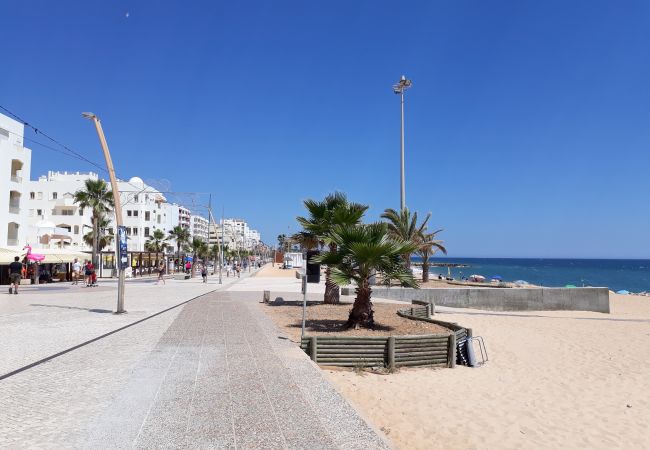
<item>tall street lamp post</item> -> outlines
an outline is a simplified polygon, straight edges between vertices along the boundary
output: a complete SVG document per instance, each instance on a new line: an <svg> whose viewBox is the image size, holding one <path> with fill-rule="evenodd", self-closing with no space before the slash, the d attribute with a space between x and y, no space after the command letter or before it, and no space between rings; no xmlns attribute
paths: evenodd
<svg viewBox="0 0 650 450"><path fill-rule="evenodd" d="M402 210L406 207L405 194L405 167L404 144L404 91L411 87L412 82L403 75L402 74L400 81L392 86L394 93L400 95L401 99L401 149L400 194L400 210Z"/></svg>
<svg viewBox="0 0 650 450"><path fill-rule="evenodd" d="M85 118L93 121L100 141L108 169L111 185L114 201L116 226L119 236L119 231L123 224L121 203L117 181L111 157L100 121L95 114L89 112L85 112L81 114ZM126 312L124 308L124 295L125 273L119 257L119 242L116 242L116 262L118 270L118 297L116 314L121 314Z"/></svg>

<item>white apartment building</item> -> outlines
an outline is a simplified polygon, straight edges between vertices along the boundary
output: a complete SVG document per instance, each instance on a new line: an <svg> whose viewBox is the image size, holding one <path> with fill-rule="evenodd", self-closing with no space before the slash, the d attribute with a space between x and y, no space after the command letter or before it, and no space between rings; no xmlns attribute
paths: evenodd
<svg viewBox="0 0 650 450"><path fill-rule="evenodd" d="M74 203L74 193L83 188L87 179L98 180L98 175L92 172L88 173L72 172L50 172L46 175L41 177L37 180L27 182L26 200L28 233L27 238L30 244L36 247L46 248L57 245L82 251L91 249L83 242L83 235L92 231L92 214L90 210L85 210Z"/></svg>
<svg viewBox="0 0 650 450"><path fill-rule="evenodd" d="M232 249L238 249L251 250L261 243L261 237L259 231L250 229L248 224L242 219L223 219L219 225L211 225L209 229L209 244L222 243Z"/></svg>
<svg viewBox="0 0 650 450"><path fill-rule="evenodd" d="M128 239L128 251L144 251L146 242L155 230L159 229L167 235L170 230L175 224L174 217L167 219L168 209L164 206L166 202L164 195L154 188L145 184L141 178L133 177L127 182L118 180L118 188L120 192L120 198L122 205L122 216Z"/></svg>
<svg viewBox="0 0 650 450"><path fill-rule="evenodd" d="M48 174L28 183L28 220L31 227L30 239L45 246L52 244L43 236L42 229L53 226L57 228L57 236L62 236L62 230L68 231L69 239L62 239L63 245L80 250L90 250L89 246L83 241L83 235L92 230L92 212L78 207L73 198L75 192L84 188L85 181L89 179L98 180L98 174L92 172L86 173L48 172ZM179 206L166 203L166 198L154 188L145 184L140 178L134 177L127 181L118 181L122 206L123 221L128 238L128 251L144 251L145 243L155 230L160 229L167 235L170 230L178 224ZM106 231L109 235L115 233L114 219L111 214L110 225ZM114 251L114 243L111 243L104 251Z"/></svg>
<svg viewBox="0 0 650 450"><path fill-rule="evenodd" d="M191 229L192 237L196 237L201 239L205 242L209 242L209 220L201 216L192 214L190 217Z"/></svg>
<svg viewBox="0 0 650 450"><path fill-rule="evenodd" d="M23 146L24 130L24 125L0 113L0 247L23 247L26 243L26 230L25 223L26 215L25 200L26 184L29 180L31 164L31 150Z"/></svg>

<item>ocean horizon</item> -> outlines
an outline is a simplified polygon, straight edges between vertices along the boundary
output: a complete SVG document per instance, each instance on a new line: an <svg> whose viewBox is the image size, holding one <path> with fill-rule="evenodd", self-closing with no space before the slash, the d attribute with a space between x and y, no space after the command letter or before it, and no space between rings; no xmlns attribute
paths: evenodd
<svg viewBox="0 0 650 450"><path fill-rule="evenodd" d="M568 285L583 286L606 287L614 291L625 290L632 292L639 292L650 291L650 259L610 259L588 258L487 258L465 257L432 257L429 262L436 263L462 264L468 267L453 267L449 269L450 275L456 279L476 274L485 276L488 280L493 276L501 276L504 281L512 281L523 280L532 284L551 287L562 287ZM447 267L438 267L432 266L429 271L433 275L448 275ZM421 257L412 257L413 262L423 262Z"/></svg>

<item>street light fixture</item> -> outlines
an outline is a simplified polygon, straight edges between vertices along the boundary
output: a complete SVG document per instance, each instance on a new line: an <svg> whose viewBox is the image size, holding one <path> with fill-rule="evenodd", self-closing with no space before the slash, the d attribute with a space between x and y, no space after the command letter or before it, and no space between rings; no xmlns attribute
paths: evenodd
<svg viewBox="0 0 650 450"><path fill-rule="evenodd" d="M99 138L106 162L111 184L114 201L115 213L115 220L119 237L119 231L123 224L122 219L122 211L118 185L111 157L100 121L94 113L88 112L83 112L82 117L93 121ZM116 314L121 314L126 312L124 308L124 296L125 272L121 264L120 258L119 242L116 242L116 260L118 271L118 297Z"/></svg>
<svg viewBox="0 0 650 450"><path fill-rule="evenodd" d="M402 210L406 207L405 196L405 169L404 146L404 91L410 88L412 84L412 81L408 79L402 74L400 81L392 86L394 93L400 95L401 99L401 168L400 175L401 173L400 182L400 210Z"/></svg>

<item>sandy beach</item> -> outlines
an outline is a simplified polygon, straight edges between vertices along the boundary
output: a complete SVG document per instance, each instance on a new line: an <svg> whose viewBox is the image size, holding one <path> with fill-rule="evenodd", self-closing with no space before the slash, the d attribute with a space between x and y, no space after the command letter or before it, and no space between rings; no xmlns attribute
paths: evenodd
<svg viewBox="0 0 650 450"><path fill-rule="evenodd" d="M611 314L566 311L507 313L441 308L437 318L456 322L472 328L487 341L490 361L482 368L430 369L402 370L394 374L382 375L327 369L327 376L348 399L378 428L382 429L395 446L402 449L557 448L650 448L650 429L647 425L650 407L650 298L611 294Z"/></svg>

